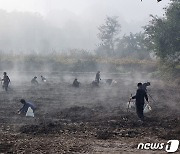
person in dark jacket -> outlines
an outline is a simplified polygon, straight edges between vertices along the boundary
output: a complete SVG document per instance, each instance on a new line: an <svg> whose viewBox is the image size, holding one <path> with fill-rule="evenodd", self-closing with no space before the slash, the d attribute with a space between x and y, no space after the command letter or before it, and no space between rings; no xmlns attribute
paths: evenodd
<svg viewBox="0 0 180 154"><path fill-rule="evenodd" d="M76 77L75 80L73 82L73 86L75 87L79 87L80 83L80 81L79 83Z"/></svg>
<svg viewBox="0 0 180 154"><path fill-rule="evenodd" d="M3 87L5 90L6 92L8 90L8 86L10 82L10 78L8 77L6 72L4 72L3 75L3 80L2 78L3 83Z"/></svg>
<svg viewBox="0 0 180 154"><path fill-rule="evenodd" d="M26 111L27 113L29 106L33 111L34 112L36 108L34 104L30 102L27 102L23 99L20 100L20 101L23 105L23 106L18 112L19 114L26 115Z"/></svg>
<svg viewBox="0 0 180 154"><path fill-rule="evenodd" d="M100 72L99 70L96 74L95 81L99 84L100 79L101 80L100 76Z"/></svg>
<svg viewBox="0 0 180 154"><path fill-rule="evenodd" d="M136 99L136 110L137 114L141 121L144 121L144 116L143 112L144 108L144 102L145 104L144 100L145 98L148 103L148 97L146 91L143 89L142 84L143 83L139 83L137 84L138 88L135 96L132 97L132 99Z"/></svg>

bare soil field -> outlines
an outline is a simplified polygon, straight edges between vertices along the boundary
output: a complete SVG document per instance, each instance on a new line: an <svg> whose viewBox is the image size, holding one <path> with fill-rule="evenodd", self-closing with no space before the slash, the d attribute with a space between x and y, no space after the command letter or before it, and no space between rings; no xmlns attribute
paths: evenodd
<svg viewBox="0 0 180 154"><path fill-rule="evenodd" d="M71 84L75 76L67 76L49 75L47 78L48 83L43 83L39 80L39 85L35 87L30 84L31 77L25 77L20 80L16 78L13 81L13 76L10 76L12 81L8 93L0 89L0 153L54 153L118 153L166 153L165 149L161 150L145 150L137 149L138 143L167 143L168 140L180 139L180 88L166 84L161 81L151 80L151 86L147 89L155 101L150 98L150 104L152 108L151 112L145 114L145 121L143 124L138 122L138 119L134 110L127 112L126 105L129 99L131 93L135 94L137 81L148 81L128 75L106 75L106 78L114 78L118 83L110 85L104 83L103 80L99 87L92 87L91 83L95 76L90 74L84 75L80 74L76 75L81 83L80 88L74 88ZM34 118L20 116L16 113L22 105L19 101L21 98L34 103L37 107Z"/></svg>

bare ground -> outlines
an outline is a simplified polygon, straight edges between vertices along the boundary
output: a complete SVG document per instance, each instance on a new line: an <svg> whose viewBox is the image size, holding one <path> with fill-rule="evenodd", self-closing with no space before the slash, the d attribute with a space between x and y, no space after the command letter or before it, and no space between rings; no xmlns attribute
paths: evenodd
<svg viewBox="0 0 180 154"><path fill-rule="evenodd" d="M146 118L144 123L139 123L134 110L127 112L126 107L130 94L136 92L136 83L124 77L115 78L119 83L110 86L105 84L101 84L100 87L93 87L87 82L82 82L80 88L74 88L66 81L49 79L51 82L45 84L41 83L38 87L33 87L27 82L23 82L10 85L10 89L7 93L2 90L0 92L0 153L85 153L165 153L165 150L138 150L137 146L140 142L144 143L148 142L153 143L165 143L171 139L180 139L180 89L177 87L168 85L159 81L151 81L152 86L149 88L149 92L156 102L154 102L150 97L152 112L145 114ZM23 117L17 114L17 111L21 106L19 99L24 98L35 103L37 107L34 118Z"/></svg>

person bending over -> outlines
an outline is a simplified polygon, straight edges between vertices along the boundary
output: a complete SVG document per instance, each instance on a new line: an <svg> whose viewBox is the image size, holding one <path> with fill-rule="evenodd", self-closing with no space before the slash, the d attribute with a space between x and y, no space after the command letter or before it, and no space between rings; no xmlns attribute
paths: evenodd
<svg viewBox="0 0 180 154"><path fill-rule="evenodd" d="M20 101L23 105L23 106L18 112L18 114L25 115L26 115L27 112L29 107L34 111L32 112L34 112L36 108L34 104L30 102L27 102L23 99L20 100Z"/></svg>
<svg viewBox="0 0 180 154"><path fill-rule="evenodd" d="M80 83L77 79L76 77L75 80L73 82L73 86L75 87L79 87Z"/></svg>

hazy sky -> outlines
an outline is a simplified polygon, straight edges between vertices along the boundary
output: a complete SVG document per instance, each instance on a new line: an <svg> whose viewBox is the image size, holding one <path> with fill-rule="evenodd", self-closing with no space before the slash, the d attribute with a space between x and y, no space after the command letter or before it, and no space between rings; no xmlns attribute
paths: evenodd
<svg viewBox="0 0 180 154"><path fill-rule="evenodd" d="M143 0L143 2L140 1L142 0L0 0L0 8L3 9L10 11L16 10L21 11L29 11L38 12L44 15L47 15L50 11L55 10L67 10L72 12L78 15L83 15L81 14L87 11L91 12L92 14L91 10L95 9L95 11L97 11L97 7L98 8L100 12L98 12L93 12L97 14L101 12L101 10L106 10L108 14L108 12L121 15L122 16L128 21L137 20L141 20L146 17L150 14L155 14L162 15L163 11L162 8L166 6L168 4L169 0L164 0L160 2L158 4L156 0Z"/></svg>
<svg viewBox="0 0 180 154"><path fill-rule="evenodd" d="M141 3L141 0L0 0L0 8L9 12L15 11L26 12L36 12L42 15L44 20L50 25L54 27L60 28L62 32L62 40L66 40L63 47L60 49L67 48L80 48L93 49L98 40L97 35L98 32L97 27L103 23L106 16L119 16L119 21L122 27L122 35L126 33L133 32L133 33L141 31L142 29L141 27L147 24L150 19L149 15L151 14L161 16L164 14L163 8L169 4L169 0L162 0L162 2L157 3L157 0L143 0Z"/></svg>

